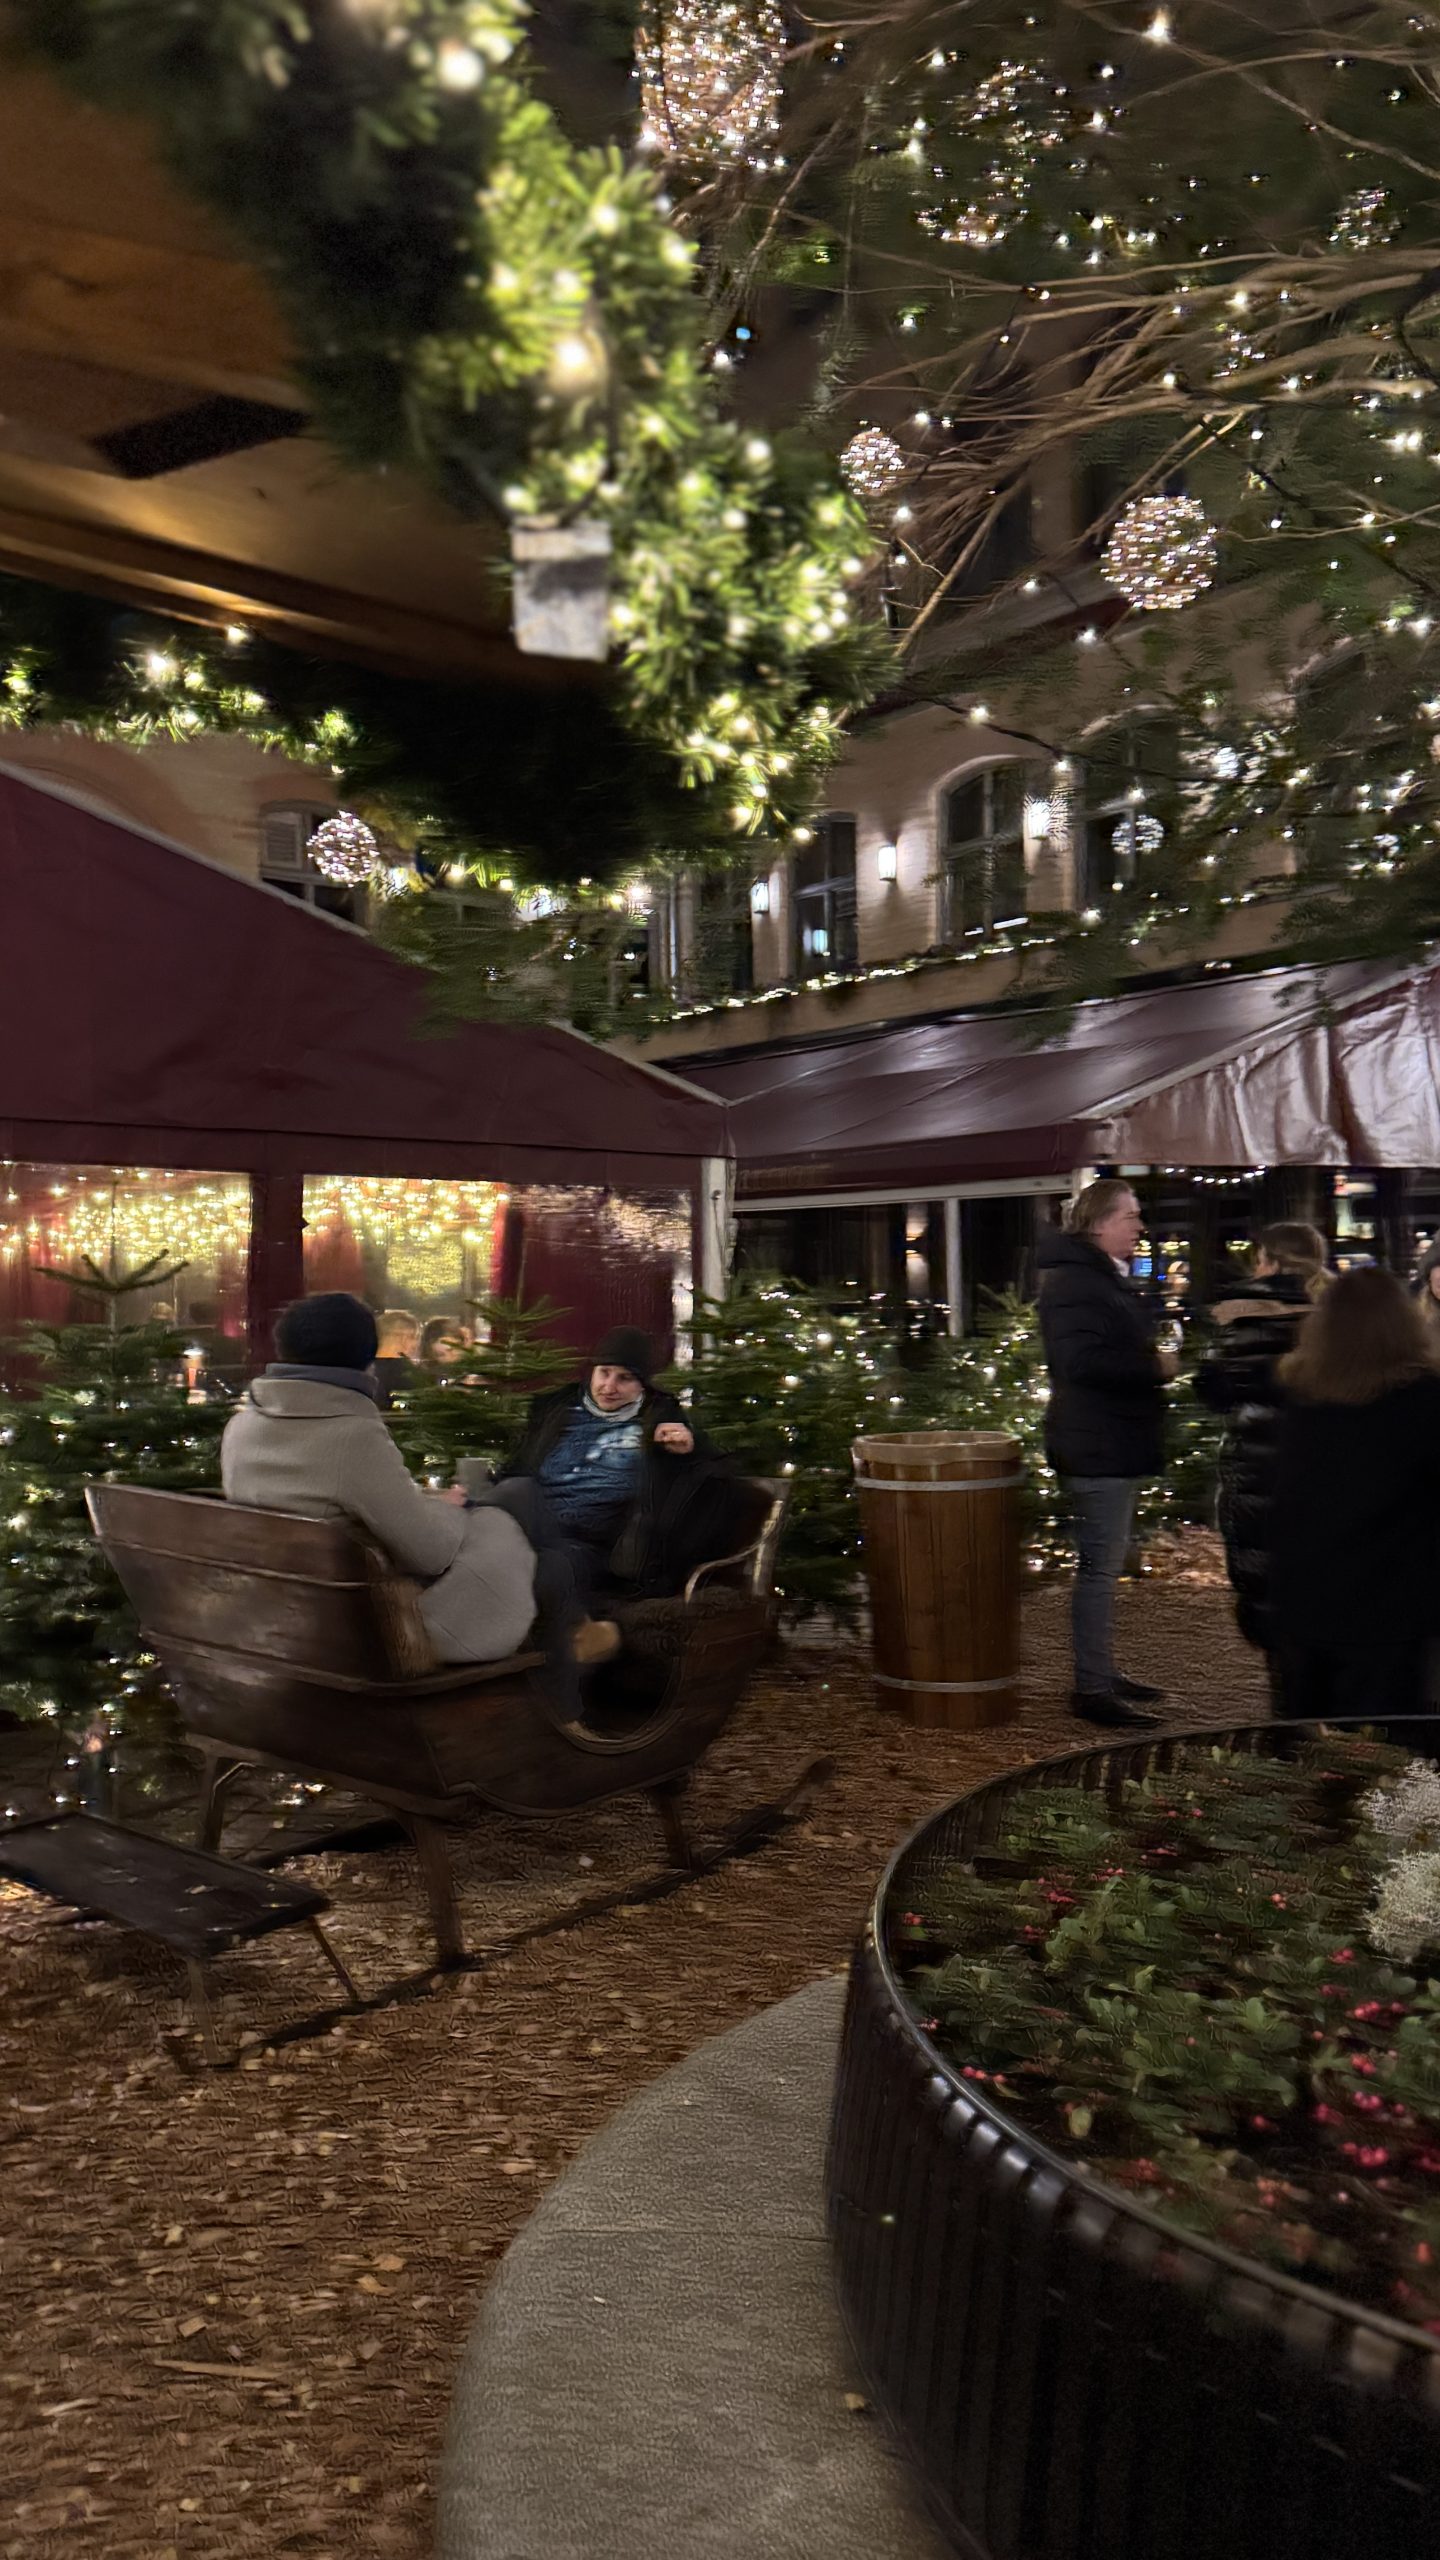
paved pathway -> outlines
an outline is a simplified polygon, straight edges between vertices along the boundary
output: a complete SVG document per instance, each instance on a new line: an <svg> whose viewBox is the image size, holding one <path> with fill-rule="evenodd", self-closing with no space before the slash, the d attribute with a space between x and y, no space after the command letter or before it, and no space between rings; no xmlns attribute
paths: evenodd
<svg viewBox="0 0 1440 2560"><path fill-rule="evenodd" d="M875 2417L845 2406L856 2387L832 2292L822 2213L821 2165L843 1985L835 1979L814 1985L698 2050L630 2105L585 2150L512 2246L487 2294L458 2384L441 2487L438 2560L880 2560L943 2560L943 2551Z"/></svg>

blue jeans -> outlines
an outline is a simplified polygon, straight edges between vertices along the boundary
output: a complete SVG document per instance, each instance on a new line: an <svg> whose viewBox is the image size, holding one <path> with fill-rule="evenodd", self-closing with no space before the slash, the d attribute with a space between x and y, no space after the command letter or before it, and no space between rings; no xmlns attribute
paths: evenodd
<svg viewBox="0 0 1440 2560"><path fill-rule="evenodd" d="M1072 1594L1072 1629L1075 1689L1086 1696L1110 1692L1117 1676L1112 1643L1115 1588L1128 1551L1141 1480L1115 1477L1064 1477L1061 1484L1073 1511L1079 1561Z"/></svg>

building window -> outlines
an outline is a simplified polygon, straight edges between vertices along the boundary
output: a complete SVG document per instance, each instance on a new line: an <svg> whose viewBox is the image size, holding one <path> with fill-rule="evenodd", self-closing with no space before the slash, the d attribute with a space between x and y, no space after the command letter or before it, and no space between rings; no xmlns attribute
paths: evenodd
<svg viewBox="0 0 1440 2560"><path fill-rule="evenodd" d="M792 966L799 976L853 970L859 966L856 876L856 824L853 816L832 814L818 821L812 841L794 854L792 872Z"/></svg>
<svg viewBox="0 0 1440 2560"><path fill-rule="evenodd" d="M1077 891L1081 909L1102 907L1110 897L1133 886L1174 825L1178 814L1180 757L1178 733L1169 721L1137 719L1116 724L1098 737L1086 750L1084 812Z"/></svg>
<svg viewBox="0 0 1440 2560"><path fill-rule="evenodd" d="M261 880L306 905L355 924L363 921L365 909L364 892L326 880L305 849L319 825L336 813L332 805L291 802L268 805L261 813Z"/></svg>
<svg viewBox="0 0 1440 2560"><path fill-rule="evenodd" d="M950 941L1022 918L1026 911L1024 840L1025 766L1014 761L991 764L967 776L946 793L944 802L943 853L946 904L945 929Z"/></svg>
<svg viewBox="0 0 1440 2560"><path fill-rule="evenodd" d="M734 872L702 873L696 884L694 902L694 944L687 973L697 993L706 998L751 992L754 982L753 957L748 882Z"/></svg>

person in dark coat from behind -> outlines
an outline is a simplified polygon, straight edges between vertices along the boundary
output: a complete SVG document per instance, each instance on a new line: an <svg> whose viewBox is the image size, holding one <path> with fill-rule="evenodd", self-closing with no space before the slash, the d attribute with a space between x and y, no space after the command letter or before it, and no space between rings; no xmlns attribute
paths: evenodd
<svg viewBox="0 0 1440 2560"><path fill-rule="evenodd" d="M1341 1276L1320 1298L1279 1374L1286 1397L1276 1477L1272 1593L1285 1714L1298 1718L1418 1714L1424 1706L1427 1653L1440 1624L1440 1365L1420 1310L1397 1277L1367 1267Z"/></svg>
<svg viewBox="0 0 1440 2560"><path fill-rule="evenodd" d="M1141 1482L1162 1471L1164 1460L1164 1383L1177 1369L1175 1355L1155 1350L1146 1312L1125 1268L1138 1245L1143 1223L1139 1202L1127 1182L1108 1178L1086 1186L1070 1204L1064 1229L1043 1232L1038 1245L1040 1322L1051 1383L1045 1446L1072 1505L1079 1553L1072 1607L1074 1655L1073 1711L1085 1721L1110 1726L1149 1726L1157 1719L1144 1710L1162 1695L1116 1670L1113 1649L1114 1591L1128 1551Z"/></svg>
<svg viewBox="0 0 1440 2560"><path fill-rule="evenodd" d="M1419 1263L1415 1281L1415 1294L1434 1343L1440 1344L1440 1241L1432 1244Z"/></svg>
<svg viewBox="0 0 1440 2560"><path fill-rule="evenodd" d="M1300 1325L1327 1282L1325 1241L1317 1229L1302 1222L1282 1222L1265 1228L1256 1240L1253 1276L1238 1284L1209 1311L1215 1334L1194 1376L1198 1400L1228 1421L1219 1461L1217 1515L1236 1601L1236 1621L1245 1640L1266 1653L1275 1695L1274 1634L1269 1592L1274 1489L1283 1394L1277 1375L1280 1362L1297 1346Z"/></svg>

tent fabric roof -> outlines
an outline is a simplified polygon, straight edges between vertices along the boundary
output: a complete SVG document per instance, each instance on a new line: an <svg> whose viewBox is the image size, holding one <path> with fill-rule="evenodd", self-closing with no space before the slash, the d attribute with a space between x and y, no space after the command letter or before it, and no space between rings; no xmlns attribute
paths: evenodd
<svg viewBox="0 0 1440 2560"><path fill-rule="evenodd" d="M1365 964L1231 976L1079 1006L1069 1017L1051 1012L959 1015L779 1052L757 1052L690 1070L730 1104L741 1200L882 1190L1063 1173L1094 1160L1199 1165L1424 1165L1440 1161L1440 965L1429 961L1407 972Z"/></svg>
<svg viewBox="0 0 1440 2560"><path fill-rule="evenodd" d="M440 1036L427 1032L425 977L348 927L0 768L0 1152L13 1159L155 1165L214 1171L369 1173L656 1188L690 1187L698 1159L729 1154L724 1105L667 1073L623 1061L569 1030L469 1024Z"/></svg>

